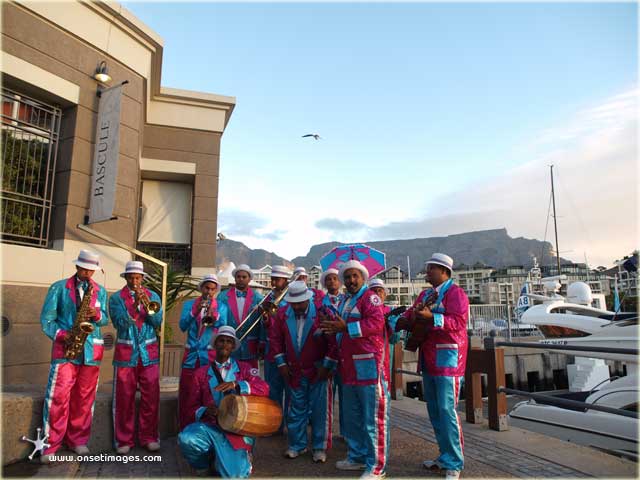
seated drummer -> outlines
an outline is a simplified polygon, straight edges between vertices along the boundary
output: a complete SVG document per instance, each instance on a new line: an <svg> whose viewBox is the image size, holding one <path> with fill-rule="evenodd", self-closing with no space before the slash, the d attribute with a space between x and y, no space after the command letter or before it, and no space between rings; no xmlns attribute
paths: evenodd
<svg viewBox="0 0 640 480"><path fill-rule="evenodd" d="M244 395L268 396L269 390L268 384L258 377L258 370L247 363L232 359L230 354L241 347L234 328L230 326L222 326L212 337L212 343L216 352L216 359L208 366L201 367L194 376L196 394L199 399L199 407L195 414L196 421L187 426L178 436L178 442L183 455L199 476L209 475L210 471L210 456L214 457L212 463L217 474L224 478L235 477L248 478L252 469L250 452L254 443L254 439L221 430L217 423L218 406L226 393L237 393Z"/></svg>

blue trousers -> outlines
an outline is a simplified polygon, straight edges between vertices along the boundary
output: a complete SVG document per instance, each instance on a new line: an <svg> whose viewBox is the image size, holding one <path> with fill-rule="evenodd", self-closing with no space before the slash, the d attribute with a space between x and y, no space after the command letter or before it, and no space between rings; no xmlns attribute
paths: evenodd
<svg viewBox="0 0 640 480"><path fill-rule="evenodd" d="M235 451L221 430L217 427L200 422L194 422L186 427L178 436L178 443L184 457L193 468L200 469L208 468L211 454L215 455L214 466L217 472L224 478L248 478L252 469L247 450L241 449Z"/></svg>
<svg viewBox="0 0 640 480"><path fill-rule="evenodd" d="M304 450L308 446L307 431L307 426L311 421L312 439L312 450L328 450L331 446L332 406L331 402L332 396L332 390L330 380L313 383L303 376L299 388L290 388L290 403L287 418L287 423L289 448L298 451Z"/></svg>
<svg viewBox="0 0 640 480"><path fill-rule="evenodd" d="M363 386L342 384L343 396L340 405L341 410L344 410L344 434L348 447L348 459L353 462L365 464L367 472L377 475L385 473L388 454L390 437L388 428L390 395L387 383L383 378L379 378L376 384Z"/></svg>
<svg viewBox="0 0 640 480"><path fill-rule="evenodd" d="M423 373L423 388L429 416L439 446L440 454L436 461L439 466L444 469L461 471L464 467L463 446L463 435L460 420L456 410L459 397L461 376L433 376Z"/></svg>
<svg viewBox="0 0 640 480"><path fill-rule="evenodd" d="M269 385L269 398L277 402L281 406L283 413L283 421L280 428L281 432L285 421L290 400L289 390L284 380L277 367L275 362L264 360L264 368L265 380Z"/></svg>

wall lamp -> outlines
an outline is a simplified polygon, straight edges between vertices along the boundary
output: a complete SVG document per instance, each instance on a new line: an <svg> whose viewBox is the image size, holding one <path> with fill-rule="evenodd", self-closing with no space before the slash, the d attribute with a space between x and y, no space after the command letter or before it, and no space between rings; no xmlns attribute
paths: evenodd
<svg viewBox="0 0 640 480"><path fill-rule="evenodd" d="M103 83L109 83L112 79L107 70L106 61L102 60L99 64L97 68L93 77L96 81Z"/></svg>

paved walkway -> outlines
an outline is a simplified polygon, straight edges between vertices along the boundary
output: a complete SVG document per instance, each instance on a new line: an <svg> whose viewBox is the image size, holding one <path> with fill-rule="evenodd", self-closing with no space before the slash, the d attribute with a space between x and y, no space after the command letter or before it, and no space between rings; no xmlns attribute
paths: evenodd
<svg viewBox="0 0 640 480"><path fill-rule="evenodd" d="M470 458L482 463L493 466L510 476L525 478L533 477L544 478L564 477L569 478L582 478L591 476L578 471L533 455L521 449L513 448L491 440L481 433L463 426L465 460L468 464ZM391 421L392 425L435 444L435 436L432 429L423 427L425 418L402 410L398 408L392 408Z"/></svg>
<svg viewBox="0 0 640 480"><path fill-rule="evenodd" d="M577 478L594 477L635 478L639 475L637 463L539 434L514 428L504 432L490 431L486 425L473 425L462 421L465 440L465 463L464 478ZM41 465L36 462L23 462L2 468L4 477L105 478L171 478L192 477L193 473L180 454L174 437L161 441L161 462L141 461L135 462L65 462L55 465ZM406 398L392 403L391 414L391 445L387 473L389 478L438 478L437 474L427 472L420 466L423 460L437 457L438 452L432 430L428 422L425 403ZM346 444L334 435L333 448L329 451L327 464L313 464L309 453L291 461L282 457L287 445L285 436L275 436L258 440L255 451L253 478L290 477L328 477L357 478L361 472L343 472L335 469L335 462L346 456ZM137 447L130 454L142 457L150 453Z"/></svg>

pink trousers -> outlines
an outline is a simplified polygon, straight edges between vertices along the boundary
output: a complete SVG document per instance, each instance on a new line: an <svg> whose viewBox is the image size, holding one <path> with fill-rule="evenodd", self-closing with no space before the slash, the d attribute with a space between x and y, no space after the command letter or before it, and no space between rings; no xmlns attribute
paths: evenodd
<svg viewBox="0 0 640 480"><path fill-rule="evenodd" d="M199 398L197 398L198 390L195 381L195 375L199 368L186 368L182 367L179 384L179 396L178 400L179 418L179 430L181 431L188 425L195 422L195 413L200 405Z"/></svg>
<svg viewBox="0 0 640 480"><path fill-rule="evenodd" d="M116 448L124 446L134 447L135 421L135 397L138 387L141 394L138 416L138 440L140 445L144 446L152 442L159 442L159 435L158 431L160 390L159 385L159 364L153 364L145 367L140 363L135 367L114 367L114 381L112 406L114 430L114 442Z"/></svg>
<svg viewBox="0 0 640 480"><path fill-rule="evenodd" d="M68 362L51 364L45 399L43 415L44 434L49 436L47 441L50 445L42 454L53 454L58 450L63 442L70 448L85 445L89 442L94 405L98 382L99 366L78 365Z"/></svg>

